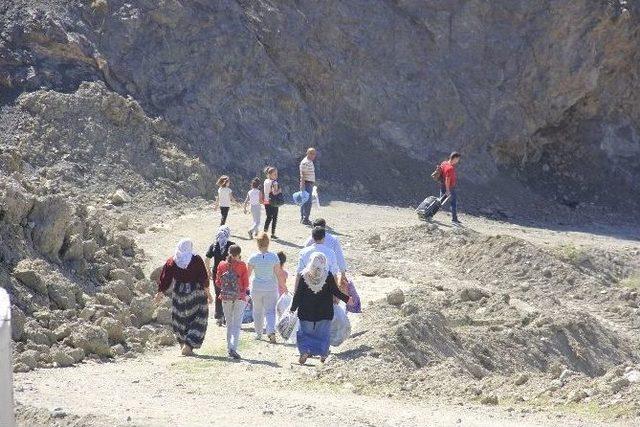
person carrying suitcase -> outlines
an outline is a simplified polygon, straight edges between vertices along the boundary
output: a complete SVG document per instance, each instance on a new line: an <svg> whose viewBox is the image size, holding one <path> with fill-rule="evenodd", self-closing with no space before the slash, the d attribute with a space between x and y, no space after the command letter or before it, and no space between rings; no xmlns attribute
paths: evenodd
<svg viewBox="0 0 640 427"><path fill-rule="evenodd" d="M450 154L449 159L440 164L440 174L441 178L440 183L441 183L440 194L441 198L445 194L449 196L451 207L452 222L455 224L461 224L457 216L457 199L456 188L457 180L456 165L460 162L461 154L455 151Z"/></svg>

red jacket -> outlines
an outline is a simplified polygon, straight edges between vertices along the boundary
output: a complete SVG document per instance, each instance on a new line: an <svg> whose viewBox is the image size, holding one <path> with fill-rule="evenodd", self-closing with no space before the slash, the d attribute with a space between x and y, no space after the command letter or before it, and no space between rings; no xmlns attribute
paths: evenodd
<svg viewBox="0 0 640 427"><path fill-rule="evenodd" d="M238 276L238 282L240 293L240 300L246 300L246 294L249 287L249 279L248 270L246 264L242 261L235 261L230 264ZM216 288L221 288L222 281L221 280L222 274L228 270L230 263L227 261L222 261L218 266L216 274L215 282ZM218 297L221 299L221 296Z"/></svg>

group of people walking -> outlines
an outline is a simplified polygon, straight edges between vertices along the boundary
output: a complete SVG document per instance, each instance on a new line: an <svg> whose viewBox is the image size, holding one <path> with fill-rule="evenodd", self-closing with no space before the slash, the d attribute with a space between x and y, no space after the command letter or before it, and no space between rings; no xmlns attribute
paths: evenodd
<svg viewBox="0 0 640 427"><path fill-rule="evenodd" d="M265 178L263 182L257 177L251 181L251 187L247 193L243 205L245 214L250 210L253 220L252 225L248 232L250 238L254 238L259 232L261 221L261 206L264 206L266 217L263 228L266 234L271 228L271 239L277 239L276 230L278 218L279 207L284 204L284 197L282 189L278 182L278 168L268 165L264 170ZM221 217L220 225L225 225L227 220L232 203L236 202L231 187L230 176L224 175L217 180L218 190L218 195L214 205L214 211L219 209ZM311 195L316 182L314 161L317 155L315 148L309 148L305 156L300 163L299 167L300 177L300 191L306 191L308 195ZM310 219L312 203L311 196L300 207L301 224L311 225Z"/></svg>
<svg viewBox="0 0 640 427"><path fill-rule="evenodd" d="M252 225L247 234L257 245L255 252L244 262L241 247L231 240L231 228L226 224L233 197L228 175L218 179L219 190L216 205L221 214L221 223L204 259L195 253L192 241L187 238L179 242L172 257L166 261L158 281L157 302L170 293L172 306L172 326L183 355L193 355L193 350L201 347L207 330L210 304L214 304L214 318L218 326L227 326L227 345L229 357L239 360L238 346L241 329L249 298L251 302L255 336L260 341L265 334L269 342L276 343L276 305L280 296L288 292L288 274L284 267L287 258L284 252L275 253L270 250L271 240L277 239L276 232L279 205L283 204L276 167L267 167L265 180L254 179L244 201L245 213L249 207L252 215ZM297 265L290 311L296 313L300 323L296 337L302 365L311 356L319 356L323 362L329 353L330 329L335 302L339 300L352 305L352 300L347 293L347 266L339 240L327 231L327 225L324 219L311 220L311 197L300 208L300 223L312 226L311 235L300 252ZM300 189L310 194L315 184L315 149L309 148L300 165ZM260 231L261 205L265 205L266 219L262 231ZM271 226L271 238L267 233Z"/></svg>

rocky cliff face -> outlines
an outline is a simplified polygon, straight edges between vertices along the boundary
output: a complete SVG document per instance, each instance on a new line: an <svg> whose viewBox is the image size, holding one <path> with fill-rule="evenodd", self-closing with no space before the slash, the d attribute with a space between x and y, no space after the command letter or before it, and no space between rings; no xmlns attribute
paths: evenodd
<svg viewBox="0 0 640 427"><path fill-rule="evenodd" d="M462 176L471 184L495 190L495 180L519 183L569 204L638 199L640 171L640 110L636 101L639 93L640 11L638 1L453 1L421 0L261 1L93 0L66 2L52 0L33 2L14 0L1 5L3 28L0 38L0 82L3 102L10 106L18 94L44 87L59 91L73 91L85 80L102 80L110 90L133 97L150 117L161 116L168 122L173 140L185 151L199 156L210 167L246 176L255 175L266 163L277 163L285 174L295 174L297 159L307 145L320 147L319 174L335 188L370 198L418 198L431 165L455 148L465 154Z"/></svg>

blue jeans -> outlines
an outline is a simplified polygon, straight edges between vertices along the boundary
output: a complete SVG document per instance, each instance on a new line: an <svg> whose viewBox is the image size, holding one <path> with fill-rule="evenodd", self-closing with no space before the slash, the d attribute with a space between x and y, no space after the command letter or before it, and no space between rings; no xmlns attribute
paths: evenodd
<svg viewBox="0 0 640 427"><path fill-rule="evenodd" d="M312 203L312 199L311 195L313 190L314 182L305 181L304 186L304 190L308 193L310 197L309 197L308 201L301 206L301 220L309 220L311 212Z"/></svg>
<svg viewBox="0 0 640 427"><path fill-rule="evenodd" d="M457 189L453 188L450 191L450 201L452 220L456 221L458 220L457 215L457 195L456 190ZM446 189L443 185L440 190L440 195L441 197L446 193Z"/></svg>

